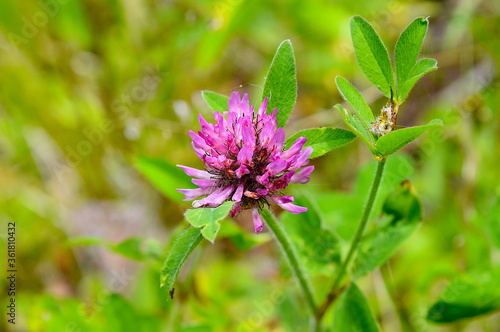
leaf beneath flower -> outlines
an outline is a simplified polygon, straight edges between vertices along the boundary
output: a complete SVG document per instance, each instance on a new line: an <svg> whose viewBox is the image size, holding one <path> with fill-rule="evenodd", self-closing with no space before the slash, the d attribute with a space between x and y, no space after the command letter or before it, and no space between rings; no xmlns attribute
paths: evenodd
<svg viewBox="0 0 500 332"><path fill-rule="evenodd" d="M196 248L203 238L199 228L189 227L175 238L169 251L168 256L164 263L160 279L160 286L165 288L170 291L176 281L178 275L182 266L191 253Z"/></svg>
<svg viewBox="0 0 500 332"><path fill-rule="evenodd" d="M230 201L224 203L218 207L214 208L200 208L190 209L185 212L185 218L193 227L197 228L201 228L201 234L208 240L213 243L215 239L220 228L220 221L224 219L229 213L231 209L236 202Z"/></svg>

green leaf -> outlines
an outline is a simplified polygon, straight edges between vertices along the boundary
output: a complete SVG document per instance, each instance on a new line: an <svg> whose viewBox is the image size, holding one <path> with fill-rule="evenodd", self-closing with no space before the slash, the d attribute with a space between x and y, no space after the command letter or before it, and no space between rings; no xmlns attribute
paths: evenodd
<svg viewBox="0 0 500 332"><path fill-rule="evenodd" d="M292 45L290 40L285 40L280 44L271 64L265 81L262 98L269 97L268 112L272 112L274 108L278 108L277 117L278 127L284 127L294 107L297 97L297 89L296 70L295 59Z"/></svg>
<svg viewBox="0 0 500 332"><path fill-rule="evenodd" d="M295 245L300 256L309 270L324 270L330 275L332 268L327 265L340 260L340 252L338 240L333 233L323 227L323 221L318 209L312 200L308 199L308 195L296 195L294 204L307 207L309 211L299 214L293 214L289 212L284 212L281 218L283 226L287 234Z"/></svg>
<svg viewBox="0 0 500 332"><path fill-rule="evenodd" d="M398 103L402 103L406 99L409 93L415 84L421 77L430 72L437 69L437 60L433 59L426 58L421 60L417 63L415 65L411 70L409 75L406 81L402 85L398 85L399 93Z"/></svg>
<svg viewBox="0 0 500 332"><path fill-rule="evenodd" d="M190 227L181 233L174 239L169 251L167 258L164 263L160 279L160 286L169 290L173 287L182 266L191 253L196 248L203 238L199 228Z"/></svg>
<svg viewBox="0 0 500 332"><path fill-rule="evenodd" d="M419 17L412 22L402 33L398 39L395 48L396 75L398 83L402 83L408 79L411 70L416 63L427 31L429 22L427 18Z"/></svg>
<svg viewBox="0 0 500 332"><path fill-rule="evenodd" d="M388 260L408 237L413 233L418 226L422 216L422 210L420 200L416 195L410 182L406 180L401 185L388 195L383 205L383 213L387 216L386 220L387 224L374 228L363 240L359 252L353 265L353 274L356 279L374 270Z"/></svg>
<svg viewBox="0 0 500 332"><path fill-rule="evenodd" d="M231 201L228 201L215 208L202 208L188 209L185 213L185 217L192 226L196 228L201 228L201 234L208 240L213 243L215 239L220 228L220 221L226 217L229 213L235 202Z"/></svg>
<svg viewBox="0 0 500 332"><path fill-rule="evenodd" d="M194 186L191 182L189 177L179 168L162 159L146 157L143 156L136 159L134 166L162 193L169 198L180 202L184 199L184 195L176 191L176 188L180 188L185 189L194 188Z"/></svg>
<svg viewBox="0 0 500 332"><path fill-rule="evenodd" d="M421 49L423 41L425 37L429 23L427 18L420 17L416 19L403 31L398 40L395 47L395 63L397 83L398 87L396 100L401 103L405 100L411 88L416 81L416 79L410 88L407 87L403 88L406 84L408 80L412 77L413 69L417 62L417 59Z"/></svg>
<svg viewBox="0 0 500 332"><path fill-rule="evenodd" d="M388 52L377 33L373 28L370 23L360 16L356 16L351 19L350 28L351 26L351 35L357 60L365 76L383 93L389 98L391 95L391 89L395 88L392 68Z"/></svg>
<svg viewBox="0 0 500 332"><path fill-rule="evenodd" d="M205 101L215 113L217 111L222 113L228 110L228 105L229 97L224 95L220 94L210 91L202 91L202 96Z"/></svg>
<svg viewBox="0 0 500 332"><path fill-rule="evenodd" d="M437 323L450 323L465 318L469 318L493 312L500 309L500 289L497 284L500 279L500 269L496 268L480 272L477 272L459 276L449 284L441 295L439 299L428 311L427 320Z"/></svg>
<svg viewBox="0 0 500 332"><path fill-rule="evenodd" d="M377 150L375 147L375 142L373 134L369 130L367 124L359 118L359 116L351 114L348 110L344 109L340 104L335 105L335 106L339 112L347 126L359 137L364 141L373 154L378 154Z"/></svg>
<svg viewBox="0 0 500 332"><path fill-rule="evenodd" d="M397 151L417 138L424 132L429 129L435 127L442 127L443 125L442 120L435 119L431 121L430 120L429 124L422 126L418 126L400 129L391 132L386 135L379 138L376 143L376 148L378 152L381 156L386 156L391 154Z"/></svg>
<svg viewBox="0 0 500 332"><path fill-rule="evenodd" d="M334 311L333 326L333 331L352 332L379 332L380 330L375 319L363 294L356 285L355 283L352 283L348 289L340 296L339 301Z"/></svg>
<svg viewBox="0 0 500 332"><path fill-rule="evenodd" d="M361 94L348 80L340 76L336 76L336 84L343 98L347 101L354 111L367 125L375 121L374 115Z"/></svg>
<svg viewBox="0 0 500 332"><path fill-rule="evenodd" d="M336 128L324 127L326 128L313 128L300 131L296 133L286 140L285 145L287 150L294 143L297 138L301 137L305 137L307 140L304 147L312 146L313 150L310 158L315 158L324 155L332 150L350 142L357 136L349 131Z"/></svg>

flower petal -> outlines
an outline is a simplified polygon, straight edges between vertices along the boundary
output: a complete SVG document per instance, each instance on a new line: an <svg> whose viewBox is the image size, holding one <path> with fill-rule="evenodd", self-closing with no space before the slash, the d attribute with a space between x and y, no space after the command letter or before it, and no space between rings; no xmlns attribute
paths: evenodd
<svg viewBox="0 0 500 332"><path fill-rule="evenodd" d="M204 150L207 152L208 152L212 149L211 148L203 138L198 134L190 130L188 133L189 133L189 135L192 139L193 143L196 147Z"/></svg>
<svg viewBox="0 0 500 332"><path fill-rule="evenodd" d="M278 128L274 134L272 138L269 143L269 146L271 150L280 151L283 147L285 136L285 132L283 128Z"/></svg>
<svg viewBox="0 0 500 332"><path fill-rule="evenodd" d="M229 196L235 188L233 187L235 186L229 186L225 187L222 187L217 189L211 193L211 194L204 198L200 200L194 201L191 205L196 208L199 207L204 207L208 206L213 207L217 207L221 205Z"/></svg>
<svg viewBox="0 0 500 332"><path fill-rule="evenodd" d="M247 93L246 92L243 96L243 97L240 102L239 107L243 116L248 116L251 114L250 111L249 98Z"/></svg>
<svg viewBox="0 0 500 332"><path fill-rule="evenodd" d="M214 188L214 187L216 184L216 180L214 179L192 179L191 182L199 186L200 188L205 189Z"/></svg>
<svg viewBox="0 0 500 332"><path fill-rule="evenodd" d="M294 200L293 196L272 196L271 198L273 202L274 202L278 205L283 209L287 210L292 213L294 214L298 214L304 212L308 210L306 207L297 206L297 205L290 203Z"/></svg>
<svg viewBox="0 0 500 332"><path fill-rule="evenodd" d="M272 196L271 200L272 199L276 204L284 204L289 203L294 201L294 197L292 196Z"/></svg>
<svg viewBox="0 0 500 332"><path fill-rule="evenodd" d="M278 177L273 179L272 184L269 185L268 188L273 191L277 191L282 190L287 187L291 180L291 179L295 173L295 171L290 171Z"/></svg>
<svg viewBox="0 0 500 332"><path fill-rule="evenodd" d="M310 180L309 176L312 172L314 170L314 166L307 166L294 174L291 179L290 181L291 183L300 184L305 184L309 182Z"/></svg>
<svg viewBox="0 0 500 332"><path fill-rule="evenodd" d="M269 100L268 97L265 97L260 107L258 112L258 116L259 118L265 115L267 110L268 100Z"/></svg>
<svg viewBox="0 0 500 332"><path fill-rule="evenodd" d="M228 103L228 108L230 113L234 112L238 114L239 115L240 114L239 112L240 106L239 108L240 102L240 96L239 92L235 91L231 93Z"/></svg>
<svg viewBox="0 0 500 332"><path fill-rule="evenodd" d="M262 175L263 176L258 176L256 177L256 181L263 185L263 186L267 187L271 184L269 180L269 176L270 176L269 172L267 172Z"/></svg>
<svg viewBox="0 0 500 332"><path fill-rule="evenodd" d="M288 167L288 163L286 160L280 159L278 159L268 164L267 168L269 175L269 176L273 176L282 172Z"/></svg>
<svg viewBox="0 0 500 332"><path fill-rule="evenodd" d="M251 145L245 145L239 152L237 158L237 159L240 164L244 164L248 165L251 164L253 156L254 149L253 148Z"/></svg>
<svg viewBox="0 0 500 332"><path fill-rule="evenodd" d="M191 147L192 145L193 149L198 157L199 159L204 160L202 159L206 156L206 152L204 150L200 149L195 146L194 142L191 142Z"/></svg>
<svg viewBox="0 0 500 332"><path fill-rule="evenodd" d="M293 156L297 154L302 148L306 142L308 140L304 137L299 137L288 150L284 151L281 155L281 158L284 159L288 159Z"/></svg>
<svg viewBox="0 0 500 332"><path fill-rule="evenodd" d="M238 202L237 203L233 205L233 207L230 212L230 216L233 217L234 217L241 212L242 208L241 209L241 204L242 203Z"/></svg>
<svg viewBox="0 0 500 332"><path fill-rule="evenodd" d="M258 209L254 209L256 208L252 209L252 215L254 226L254 231L258 234L262 231L264 224L259 213Z"/></svg>
<svg viewBox="0 0 500 332"><path fill-rule="evenodd" d="M176 165L176 166L181 168L188 176L203 179L211 179L212 175L206 171L201 170L193 168L186 166L180 165Z"/></svg>
<svg viewBox="0 0 500 332"><path fill-rule="evenodd" d="M240 183L237 188L235 192L232 197L232 200L238 202L240 202L243 195L244 187L244 183Z"/></svg>
<svg viewBox="0 0 500 332"><path fill-rule="evenodd" d="M308 159L311 154L313 150L310 146L300 152L299 156L295 160L291 162L289 169L292 170L297 170L297 169L302 167L308 163Z"/></svg>
<svg viewBox="0 0 500 332"><path fill-rule="evenodd" d="M201 126L202 130L208 133L212 133L214 129L214 128L213 124L208 123L205 119L201 113L198 113L198 120Z"/></svg>
<svg viewBox="0 0 500 332"><path fill-rule="evenodd" d="M243 143L245 147L250 146L252 150L255 149L256 142L255 129L251 120L248 116L248 120L243 123L242 124L242 143Z"/></svg>
<svg viewBox="0 0 500 332"><path fill-rule="evenodd" d="M250 172L250 171L247 166L246 166L242 164L235 172L238 178L242 178L243 175L251 173Z"/></svg>
<svg viewBox="0 0 500 332"><path fill-rule="evenodd" d="M269 190L267 189L262 188L258 188L257 190L256 188L256 193L262 197L266 196L269 192Z"/></svg>
<svg viewBox="0 0 500 332"><path fill-rule="evenodd" d="M276 126L274 126L272 122L269 118L270 117L264 117L264 118L260 120L262 124L262 129L260 130L259 139L261 146L268 147L270 142L274 135L276 130Z"/></svg>
<svg viewBox="0 0 500 332"><path fill-rule="evenodd" d="M179 192L185 195L184 199L182 200L186 201L190 201L199 197L204 196L210 193L210 189L206 188L197 188L195 189L175 189Z"/></svg>
<svg viewBox="0 0 500 332"><path fill-rule="evenodd" d="M294 214L299 214L303 212L307 212L309 210L305 207L303 207L290 203L287 203L283 204L278 204L281 208L286 210Z"/></svg>

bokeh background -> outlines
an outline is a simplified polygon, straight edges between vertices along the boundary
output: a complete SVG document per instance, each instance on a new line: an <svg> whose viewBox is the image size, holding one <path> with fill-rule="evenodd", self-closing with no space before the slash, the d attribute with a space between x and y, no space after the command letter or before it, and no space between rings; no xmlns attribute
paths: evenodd
<svg viewBox="0 0 500 332"><path fill-rule="evenodd" d="M17 323L14 329L5 321L7 278L0 278L2 313L0 330L35 331L305 331L307 324L302 301L269 233L254 236L247 214L226 225L215 243L195 252L181 274L173 302L159 286L159 273L169 240L179 225L186 226L181 213L190 206L173 190L187 182L175 169L174 164L202 167L190 147L188 129L197 129L196 113L211 114L201 97L201 89L229 95L231 91L249 92L255 101L263 86L263 78L281 40L290 39L295 49L299 88L298 102L286 130L288 135L305 128L321 126L345 127L332 105L342 101L334 84L335 75L343 75L358 87L376 111L386 102L364 77L356 63L349 34L349 18L360 14L372 22L391 51L400 32L417 16L430 16L430 26L422 55L436 58L440 67L418 83L400 112L399 126L422 124L433 118L443 118L446 127L431 132L399 153L393 168L394 182L410 178L423 201L425 216L423 224L389 262L391 298L379 271L363 279L361 285L384 331L500 331L500 314L448 325L432 325L425 320L427 309L455 275L500 264L500 172L498 167L500 135L500 90L498 71L500 63L500 2L495 0L407 1L340 0L336 1L293 1L229 0L214 1L132 0L52 0L30 1L1 0L0 9L0 203L2 271L5 271L7 221L17 224ZM370 181L371 154L358 140L312 162L316 167L311 183L303 188L316 202L326 226L347 242L355 227L355 220L367 194L357 192ZM325 291L334 267L314 268L316 288ZM159 172L158 168L170 170L170 176ZM150 170L140 173L138 163ZM157 186L151 185L150 178L157 178Z"/></svg>

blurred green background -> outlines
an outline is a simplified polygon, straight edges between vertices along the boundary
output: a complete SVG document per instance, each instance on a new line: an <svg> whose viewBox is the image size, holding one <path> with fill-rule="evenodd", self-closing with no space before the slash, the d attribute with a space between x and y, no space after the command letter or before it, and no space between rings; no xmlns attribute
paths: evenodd
<svg viewBox="0 0 500 332"><path fill-rule="evenodd" d="M0 330L32 331L304 331L307 325L302 300L269 234L254 235L247 213L225 224L216 243L197 250L183 270L172 302L165 290L159 289L159 272L168 241L182 221L182 212L189 206L173 189L186 186L186 179L171 165L180 164L203 167L191 149L188 129L198 130L196 114L211 115L199 91L211 90L228 95L235 90L258 95L273 55L281 40L290 39L295 49L299 88L298 102L286 129L289 137L299 129L321 126L345 127L331 106L342 101L333 82L337 74L352 80L376 110L386 102L364 77L356 63L349 34L349 18L360 14L374 24L391 51L400 32L417 16L430 16L430 27L422 54L437 59L439 68L418 83L398 116L400 126L422 124L433 118L444 119L445 129L432 131L398 155L388 173L393 185L408 177L422 198L425 215L423 225L389 262L394 302L390 299L379 271L363 279L361 285L384 331L449 331L500 331L500 314L447 325L432 325L425 320L427 310L454 275L500 264L500 171L498 167L500 135L500 87L497 69L500 64L500 2L495 0L416 1L266 1L256 0L188 1L160 0L52 0L28 1L2 0L0 7L0 204L2 268L5 272L7 222L16 221L18 280L16 328L7 325L3 308ZM360 207L365 199L372 156L359 140L312 162L316 167L311 183L303 187L322 213L324 224L346 242L354 231ZM320 269L309 263L308 268L320 297L329 285L334 267ZM2 309L8 301L6 277L0 279ZM170 176L161 177L156 168L174 169ZM137 162L150 169L145 175L137 170ZM148 181L147 176L158 179L160 191ZM367 164L367 168L357 179L357 172Z"/></svg>

